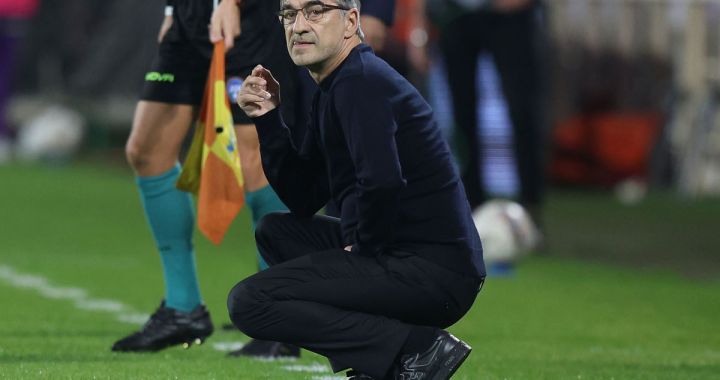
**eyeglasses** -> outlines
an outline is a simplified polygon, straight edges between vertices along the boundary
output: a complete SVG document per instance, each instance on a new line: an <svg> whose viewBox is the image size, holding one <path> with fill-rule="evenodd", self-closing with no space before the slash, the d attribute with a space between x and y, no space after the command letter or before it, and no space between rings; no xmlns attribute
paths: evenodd
<svg viewBox="0 0 720 380"><path fill-rule="evenodd" d="M301 10L306 21L315 23L321 21L325 13L331 10L349 10L349 8L336 5L330 5L319 2L310 2L300 9L289 8L283 9L277 13L284 25L290 25L295 22L298 14Z"/></svg>

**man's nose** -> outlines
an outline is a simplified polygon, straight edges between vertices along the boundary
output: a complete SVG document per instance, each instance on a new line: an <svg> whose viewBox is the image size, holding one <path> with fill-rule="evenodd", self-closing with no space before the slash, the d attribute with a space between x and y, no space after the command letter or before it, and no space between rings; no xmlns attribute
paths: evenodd
<svg viewBox="0 0 720 380"><path fill-rule="evenodd" d="M293 32L298 33L303 31L307 31L309 28L309 24L303 12L298 12L298 13L293 24Z"/></svg>

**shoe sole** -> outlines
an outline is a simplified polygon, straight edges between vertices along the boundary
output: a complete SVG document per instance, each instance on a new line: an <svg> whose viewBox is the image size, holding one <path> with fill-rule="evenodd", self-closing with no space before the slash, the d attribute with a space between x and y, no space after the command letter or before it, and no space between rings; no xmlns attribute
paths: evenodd
<svg viewBox="0 0 720 380"><path fill-rule="evenodd" d="M134 352L139 353L147 352L147 353L160 351L173 346L180 346L185 349L189 349L193 345L201 345L212 335L212 331L208 332L204 332L196 334L179 337L154 345L143 347L121 348L111 348L111 351L116 352L121 352L130 353Z"/></svg>
<svg viewBox="0 0 720 380"><path fill-rule="evenodd" d="M203 337L197 337L189 341L183 342L181 346L185 349L189 349L192 345L202 345L209 336L208 334L207 336Z"/></svg>
<svg viewBox="0 0 720 380"><path fill-rule="evenodd" d="M159 351L167 348L179 345L184 349L188 349L194 345L200 345L204 343L212 334L212 332L201 332L203 333L189 335L168 341L158 347L155 351Z"/></svg>
<svg viewBox="0 0 720 380"><path fill-rule="evenodd" d="M451 378L452 376L463 363L473 349L468 345L460 340L451 351L448 356L442 364L441 368L436 372L430 380L446 380Z"/></svg>

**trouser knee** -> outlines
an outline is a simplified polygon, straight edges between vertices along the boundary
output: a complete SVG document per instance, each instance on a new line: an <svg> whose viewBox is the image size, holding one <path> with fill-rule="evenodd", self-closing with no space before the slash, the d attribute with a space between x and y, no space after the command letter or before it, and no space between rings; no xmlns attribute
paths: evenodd
<svg viewBox="0 0 720 380"><path fill-rule="evenodd" d="M255 338L263 338L262 334L261 324L264 319L263 314L265 308L269 305L270 301L258 288L252 285L250 279L245 279L232 288L229 294L227 303L229 315L232 322L240 331L249 336Z"/></svg>

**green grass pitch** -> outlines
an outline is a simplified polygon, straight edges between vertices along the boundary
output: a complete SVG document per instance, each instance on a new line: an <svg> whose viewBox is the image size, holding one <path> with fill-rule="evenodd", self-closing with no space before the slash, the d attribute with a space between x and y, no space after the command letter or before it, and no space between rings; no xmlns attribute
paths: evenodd
<svg viewBox="0 0 720 380"><path fill-rule="evenodd" d="M490 278L469 314L450 330L473 346L473 352L454 378L462 379L720 379L720 285L718 277L720 202L712 200L695 206L666 195L651 196L643 207L625 209L606 195L571 193L553 194L548 206L549 253L525 259L511 278ZM121 313L150 313L163 295L160 264L142 214L130 172L106 166L87 165L51 167L0 166L0 379L334 379L323 358L304 350L302 359L294 362L268 362L228 358L216 348L219 343L247 341L239 332L217 331L205 344L188 349L173 348L154 354L114 354L109 349L113 341L139 326L117 319ZM225 304L227 292L237 281L253 272L256 264L248 213L242 212L222 246L214 247L201 237L196 237L198 268L203 294L217 327L228 321ZM650 252L668 265L643 266L639 257ZM672 257L680 270L672 270ZM610 225L607 232L597 228Z"/></svg>

